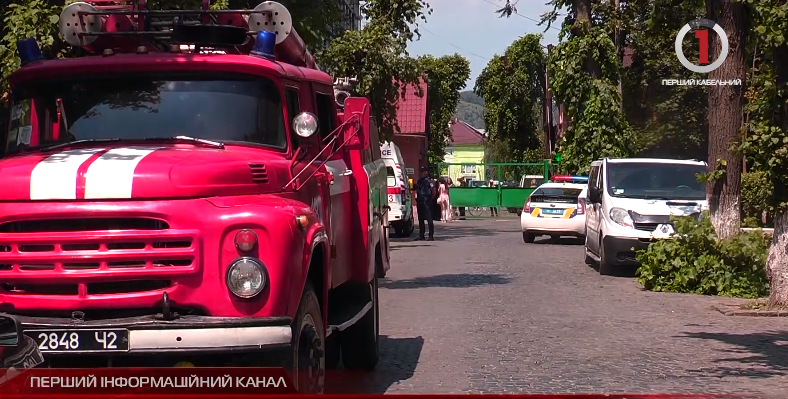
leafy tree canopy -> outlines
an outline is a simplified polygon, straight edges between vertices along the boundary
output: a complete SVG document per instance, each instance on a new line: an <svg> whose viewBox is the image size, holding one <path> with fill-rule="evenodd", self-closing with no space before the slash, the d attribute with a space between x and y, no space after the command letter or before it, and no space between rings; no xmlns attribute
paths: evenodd
<svg viewBox="0 0 788 399"><path fill-rule="evenodd" d="M367 22L361 30L347 32L341 37L333 41L327 49L318 54L318 62L334 76L351 76L359 79L355 89L355 94L367 97L371 103L372 114L383 138L391 138L399 128L396 119L396 103L403 95L408 84L417 84L422 74L422 70L415 59L408 56L407 44L415 38L419 37L418 23L426 21L426 16L432 11L424 0L370 0L361 7Z"/></svg>
<svg viewBox="0 0 788 399"><path fill-rule="evenodd" d="M533 150L540 149L540 122L539 111L543 94L543 80L546 57L541 45L541 35L528 34L513 42L505 51L503 55L493 57L476 80L474 92L483 99L485 106L484 120L489 141L502 142L508 154L502 155L510 161L525 160L527 154L533 154Z"/></svg>
<svg viewBox="0 0 788 399"><path fill-rule="evenodd" d="M464 88L470 75L470 65L469 60L458 54L436 57L428 55L419 57L417 61L420 67L424 72L428 86L428 106L430 129L430 136L428 154L430 163L435 164L443 161L446 145L451 143L451 131L449 124L460 100L460 90Z"/></svg>

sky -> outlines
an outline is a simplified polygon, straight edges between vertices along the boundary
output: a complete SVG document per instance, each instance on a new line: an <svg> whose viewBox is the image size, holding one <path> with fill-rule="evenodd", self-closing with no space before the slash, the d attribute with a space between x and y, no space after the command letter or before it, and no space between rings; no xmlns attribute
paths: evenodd
<svg viewBox="0 0 788 399"><path fill-rule="evenodd" d="M545 26L539 26L536 21L540 21L540 15L552 9L544 0L520 0L516 7L519 15L513 15L509 18L501 18L494 12L506 3L502 0L427 0L433 10L432 14L427 17L427 23L420 25L421 38L408 46L409 54L413 57L428 54L439 56L459 53L470 61L471 74L465 90L472 90L476 78L495 54L502 54L508 45L521 36L528 33L543 33L542 45L558 43L558 29L551 29L543 34Z"/></svg>

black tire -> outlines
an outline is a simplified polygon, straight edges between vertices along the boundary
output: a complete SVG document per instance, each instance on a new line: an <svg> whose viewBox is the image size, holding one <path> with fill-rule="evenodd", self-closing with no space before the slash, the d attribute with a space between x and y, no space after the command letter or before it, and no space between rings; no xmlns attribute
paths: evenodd
<svg viewBox="0 0 788 399"><path fill-rule="evenodd" d="M556 242L560 241L560 235L551 235L550 238L551 241Z"/></svg>
<svg viewBox="0 0 788 399"><path fill-rule="evenodd" d="M326 349L325 331L323 325L321 310L315 291L310 281L307 281L301 299L295 321L292 326L293 332L293 340L292 355L286 367L293 373L292 379L299 393L306 393L319 394L323 393L325 385Z"/></svg>
<svg viewBox="0 0 788 399"><path fill-rule="evenodd" d="M607 275L605 276L613 275L614 270L614 266L609 262L605 253L604 247L600 241L599 259L600 258L598 269L600 275Z"/></svg>
<svg viewBox="0 0 788 399"><path fill-rule="evenodd" d="M335 369L338 367L341 357L341 349L339 335L338 333L335 333L330 336L326 338L326 356L325 365L326 369Z"/></svg>
<svg viewBox="0 0 788 399"><path fill-rule="evenodd" d="M374 370L379 360L379 315L378 292L378 283L376 278L370 284L372 291L372 308L356 323L341 333L341 344L342 360L344 368L350 370L361 370L370 371Z"/></svg>
<svg viewBox="0 0 788 399"><path fill-rule="evenodd" d="M402 237L406 237L405 234L404 230L402 227L396 226L395 228L394 226L396 236L402 238Z"/></svg>
<svg viewBox="0 0 788 399"><path fill-rule="evenodd" d="M518 217L522 215L522 209L518 209L517 214Z"/></svg>
<svg viewBox="0 0 788 399"><path fill-rule="evenodd" d="M523 241L526 243L533 243L535 239L535 235L525 232L523 232Z"/></svg>

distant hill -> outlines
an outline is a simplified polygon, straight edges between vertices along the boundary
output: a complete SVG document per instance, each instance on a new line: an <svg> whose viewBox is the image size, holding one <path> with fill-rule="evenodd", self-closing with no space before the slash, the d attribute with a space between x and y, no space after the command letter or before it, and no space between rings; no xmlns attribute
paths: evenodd
<svg viewBox="0 0 788 399"><path fill-rule="evenodd" d="M478 129L485 129L484 118L484 107L476 104L464 101L460 101L455 112L454 117Z"/></svg>
<svg viewBox="0 0 788 399"><path fill-rule="evenodd" d="M484 106L484 100L480 97L473 93L473 91L464 91L460 92L461 101L467 102L473 104L475 104L480 106Z"/></svg>
<svg viewBox="0 0 788 399"><path fill-rule="evenodd" d="M485 129L484 118L484 103L483 99L476 95L471 91L460 92L460 101L455 112L454 117L478 129Z"/></svg>

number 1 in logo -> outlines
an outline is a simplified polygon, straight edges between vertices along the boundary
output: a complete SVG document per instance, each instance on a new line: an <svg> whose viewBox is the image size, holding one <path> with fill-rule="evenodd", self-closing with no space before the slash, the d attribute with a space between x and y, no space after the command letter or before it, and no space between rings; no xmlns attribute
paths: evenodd
<svg viewBox="0 0 788 399"><path fill-rule="evenodd" d="M699 64L709 64L709 53L708 30L695 30L695 36L699 41Z"/></svg>

